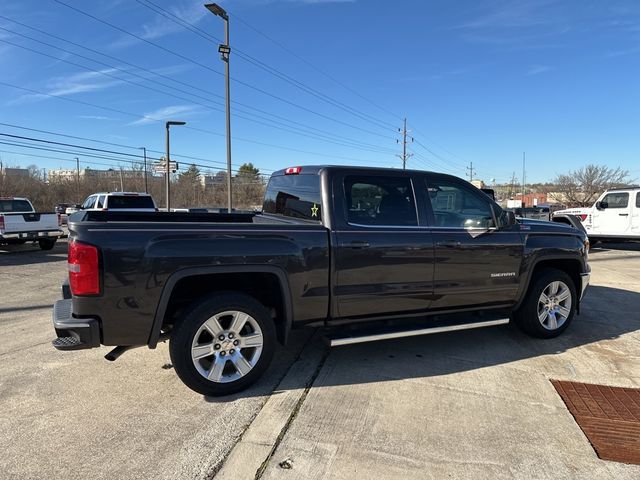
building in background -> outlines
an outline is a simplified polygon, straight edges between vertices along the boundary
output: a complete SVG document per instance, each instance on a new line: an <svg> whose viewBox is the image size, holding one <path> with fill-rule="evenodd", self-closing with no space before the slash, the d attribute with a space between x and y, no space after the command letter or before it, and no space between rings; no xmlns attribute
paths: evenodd
<svg viewBox="0 0 640 480"><path fill-rule="evenodd" d="M17 168L3 167L0 171L4 176L9 177L14 177L26 178L30 176L30 172L29 169L21 168Z"/></svg>

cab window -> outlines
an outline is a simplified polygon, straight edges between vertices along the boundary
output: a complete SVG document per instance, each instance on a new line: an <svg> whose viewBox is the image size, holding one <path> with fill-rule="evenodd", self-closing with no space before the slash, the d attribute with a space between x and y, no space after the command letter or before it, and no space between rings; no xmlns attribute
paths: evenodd
<svg viewBox="0 0 640 480"><path fill-rule="evenodd" d="M463 228L481 228L485 229L495 227L493 212L487 197L479 191L475 192L472 188L444 179L434 179L427 180L426 189L435 218L435 226L440 227Z"/></svg>
<svg viewBox="0 0 640 480"><path fill-rule="evenodd" d="M636 201L635 206L639 208L640 208L640 193L639 191L636 195Z"/></svg>
<svg viewBox="0 0 640 480"><path fill-rule="evenodd" d="M602 199L601 204L604 208L626 208L628 205L629 193L625 192L616 192L614 193L609 193Z"/></svg>
<svg viewBox="0 0 640 480"><path fill-rule="evenodd" d="M106 196L102 195L98 197L96 208L102 209L104 206L105 197Z"/></svg>
<svg viewBox="0 0 640 480"><path fill-rule="evenodd" d="M410 179L406 177L360 176L345 176L344 186L347 203L347 221L351 224L389 226L417 226L417 217L413 190Z"/></svg>

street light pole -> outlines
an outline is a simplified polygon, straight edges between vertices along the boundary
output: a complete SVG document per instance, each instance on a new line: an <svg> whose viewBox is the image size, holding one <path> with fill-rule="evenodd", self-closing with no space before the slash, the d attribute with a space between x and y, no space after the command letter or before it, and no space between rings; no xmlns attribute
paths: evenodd
<svg viewBox="0 0 640 480"><path fill-rule="evenodd" d="M229 18L227 12L221 7L214 3L209 4L205 4L205 8L215 15L221 17L224 21L225 44L220 44L218 50L221 54L221 58L225 63L225 82L226 104L226 138L227 160L227 179L228 201L228 212L231 213L232 209L232 172L231 149L231 128L230 105L230 65L229 67L230 53L229 26Z"/></svg>
<svg viewBox="0 0 640 480"><path fill-rule="evenodd" d="M148 189L147 176L148 178L147 164L146 147L138 147L143 150L144 164L144 181L145 193L148 193Z"/></svg>
<svg viewBox="0 0 640 480"><path fill-rule="evenodd" d="M169 134L170 130L170 126L175 125L177 126L186 124L186 122L180 121L167 121L165 127L166 125L166 169L165 173L166 177L166 204L167 212L170 212L170 175L171 171L170 166L170 136Z"/></svg>

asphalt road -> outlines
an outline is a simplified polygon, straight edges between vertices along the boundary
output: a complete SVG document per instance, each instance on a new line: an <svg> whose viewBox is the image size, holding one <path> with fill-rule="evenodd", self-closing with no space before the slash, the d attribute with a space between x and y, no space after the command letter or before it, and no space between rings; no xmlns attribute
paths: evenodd
<svg viewBox="0 0 640 480"><path fill-rule="evenodd" d="M59 296L59 285L65 274L66 242L62 242L50 253L25 246L0 253L0 473L1 478L153 478L162 479L185 478L272 478L313 479L534 478L565 479L581 478L640 479L640 467L599 460L548 380L570 380L640 388L640 245L595 247L591 252L592 280L579 316L564 336L548 341L530 339L511 326L347 346L328 351L316 336L298 335L288 350L279 352L267 376L251 390L225 399L207 399L185 388L169 366L167 346L129 351L114 363L103 360L106 348L64 353L53 350L50 306Z"/></svg>

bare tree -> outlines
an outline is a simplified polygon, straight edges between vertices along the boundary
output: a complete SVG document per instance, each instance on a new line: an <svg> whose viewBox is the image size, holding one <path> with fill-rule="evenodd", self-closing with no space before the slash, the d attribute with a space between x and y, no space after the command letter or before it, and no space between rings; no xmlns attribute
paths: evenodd
<svg viewBox="0 0 640 480"><path fill-rule="evenodd" d="M565 198L566 202L569 206L590 206L598 196L605 190L610 188L627 184L632 181L629 178L629 172L618 167L614 169L606 166L601 166L590 164L584 167L566 174L558 175L555 180L556 188L558 192L562 193Z"/></svg>

